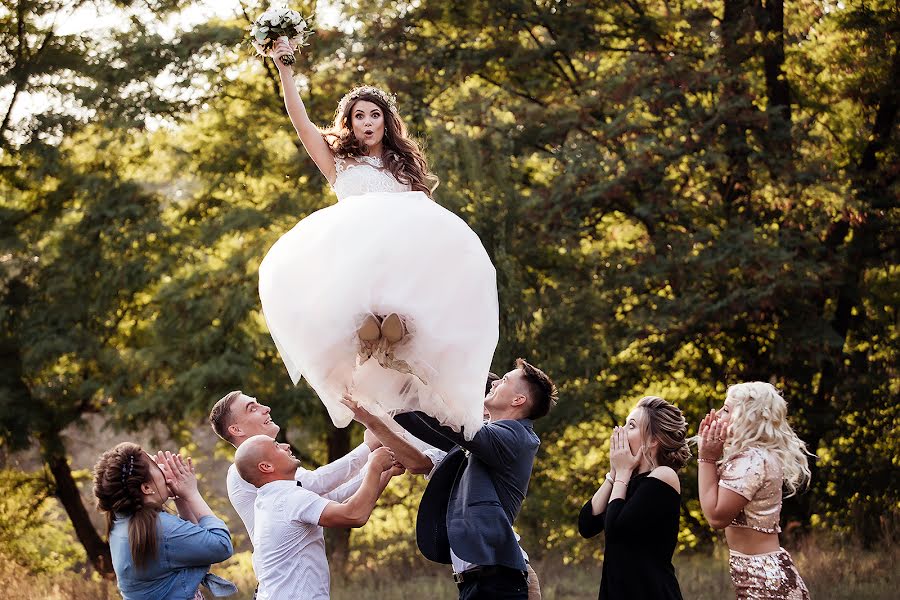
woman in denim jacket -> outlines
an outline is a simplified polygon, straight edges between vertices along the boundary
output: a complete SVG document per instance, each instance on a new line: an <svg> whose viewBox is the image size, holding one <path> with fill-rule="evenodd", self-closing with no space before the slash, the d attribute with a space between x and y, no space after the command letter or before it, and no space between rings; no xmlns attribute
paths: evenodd
<svg viewBox="0 0 900 600"><path fill-rule="evenodd" d="M199 586L206 585L215 596L232 594L237 591L233 584L208 573L210 565L228 559L234 551L226 524L214 515L198 491L196 478L191 460L184 461L177 455L158 453L155 460L134 443L124 442L103 454L94 468L94 493L98 500L98 508L106 513L111 554L120 592L125 600L192 600L200 597ZM172 494L176 497L177 516L164 512L164 505Z"/></svg>

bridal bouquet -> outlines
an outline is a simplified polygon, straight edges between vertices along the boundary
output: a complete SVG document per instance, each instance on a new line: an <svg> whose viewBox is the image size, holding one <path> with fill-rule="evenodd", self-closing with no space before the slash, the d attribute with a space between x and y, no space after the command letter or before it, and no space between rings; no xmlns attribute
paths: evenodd
<svg viewBox="0 0 900 600"><path fill-rule="evenodd" d="M270 8L256 19L251 29L251 43L260 55L268 56L279 39L284 37L297 46L306 45L306 40L312 33L307 20L296 11L285 8ZM293 55L287 55L279 58L286 65L294 64L295 60Z"/></svg>

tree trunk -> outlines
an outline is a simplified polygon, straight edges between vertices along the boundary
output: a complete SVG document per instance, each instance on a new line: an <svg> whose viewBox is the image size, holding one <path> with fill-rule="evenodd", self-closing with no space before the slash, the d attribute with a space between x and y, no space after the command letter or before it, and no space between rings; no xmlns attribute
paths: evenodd
<svg viewBox="0 0 900 600"><path fill-rule="evenodd" d="M878 194L887 188L877 185L873 185L872 177L879 170L878 153L888 146L896 124L900 101L900 54L895 50L889 75L889 79L883 87L870 142L863 153L858 170L863 179L859 183L860 187L873 188L863 190L867 200L876 200L875 196L882 196L881 201L889 203L886 205L875 205L881 208L888 208L890 204L890 194Z"/></svg>
<svg viewBox="0 0 900 600"><path fill-rule="evenodd" d="M110 575L113 571L109 545L99 535L93 525L82 501L79 489L73 477L62 439L55 432L41 435L41 447L43 458L54 477L56 486L55 492L71 521L80 542L83 546L92 565L101 574Z"/></svg>
<svg viewBox="0 0 900 600"><path fill-rule="evenodd" d="M339 570L343 570L349 557L350 537L350 529L327 528L326 533L326 539L328 547L329 561ZM350 450L350 427L332 429L327 438L328 461L331 462L345 456Z"/></svg>
<svg viewBox="0 0 900 600"><path fill-rule="evenodd" d="M726 0L721 23L723 86L719 102L725 127L725 151L729 160L728 174L720 184L720 193L727 212L746 202L749 196L751 185L749 160L750 150L746 132L749 126L749 117L754 109L749 94L749 89L744 76L745 63L753 56L750 44L755 27L753 0Z"/></svg>
<svg viewBox="0 0 900 600"><path fill-rule="evenodd" d="M783 0L765 0L760 12L761 29L764 39L762 49L767 93L768 149L776 160L772 163L776 170L782 170L788 166L792 153L791 125L792 121L789 86L784 67L785 58L784 45L784 9Z"/></svg>
<svg viewBox="0 0 900 600"><path fill-rule="evenodd" d="M4 148L8 146L6 139L6 131L9 125L10 119L20 92L20 87L17 82L5 116L0 127L0 148Z"/></svg>

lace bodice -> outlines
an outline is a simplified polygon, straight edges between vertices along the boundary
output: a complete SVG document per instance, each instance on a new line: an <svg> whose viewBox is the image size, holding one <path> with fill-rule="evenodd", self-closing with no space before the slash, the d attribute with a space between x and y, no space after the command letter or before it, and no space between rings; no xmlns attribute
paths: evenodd
<svg viewBox="0 0 900 600"><path fill-rule="evenodd" d="M335 157L336 177L332 186L339 200L353 196L376 192L387 193L408 192L412 190L408 184L401 184L384 166L380 158L363 156L345 158Z"/></svg>

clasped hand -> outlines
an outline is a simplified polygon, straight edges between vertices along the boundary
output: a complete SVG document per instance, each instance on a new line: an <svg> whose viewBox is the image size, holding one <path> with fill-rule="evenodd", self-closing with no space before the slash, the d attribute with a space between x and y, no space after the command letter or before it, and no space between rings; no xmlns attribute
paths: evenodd
<svg viewBox="0 0 900 600"><path fill-rule="evenodd" d="M721 456L730 431L727 421L719 417L716 410L713 409L705 416L700 425L698 435L698 457L705 460L718 460Z"/></svg>
<svg viewBox="0 0 900 600"><path fill-rule="evenodd" d="M610 441L610 470L614 478L621 478L627 481L640 462L640 454L636 455L632 454L624 427L618 426L614 428Z"/></svg>
<svg viewBox="0 0 900 600"><path fill-rule="evenodd" d="M378 469L384 476L391 477L405 473L405 467L395 460L394 453L390 448L382 446L371 453L369 459L370 468Z"/></svg>
<svg viewBox="0 0 900 600"><path fill-rule="evenodd" d="M198 493L197 481L194 466L191 458L184 459L178 454L173 454L169 451L163 452L159 451L156 456L156 462L164 474L170 493L178 498L184 498Z"/></svg>

